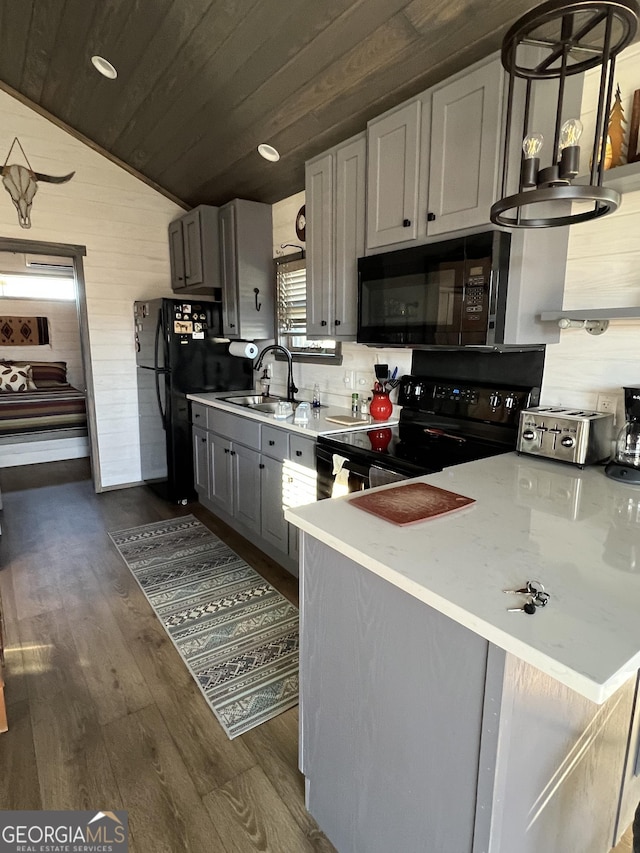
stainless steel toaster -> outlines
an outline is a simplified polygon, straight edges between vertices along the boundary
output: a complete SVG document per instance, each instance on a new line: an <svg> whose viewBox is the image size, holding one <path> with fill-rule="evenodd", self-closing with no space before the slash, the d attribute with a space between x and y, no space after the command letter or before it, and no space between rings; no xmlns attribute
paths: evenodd
<svg viewBox="0 0 640 853"><path fill-rule="evenodd" d="M581 467L607 460L611 455L611 443L613 436L613 414L562 407L537 406L523 410L520 415L517 449L518 453L523 453L571 463Z"/></svg>

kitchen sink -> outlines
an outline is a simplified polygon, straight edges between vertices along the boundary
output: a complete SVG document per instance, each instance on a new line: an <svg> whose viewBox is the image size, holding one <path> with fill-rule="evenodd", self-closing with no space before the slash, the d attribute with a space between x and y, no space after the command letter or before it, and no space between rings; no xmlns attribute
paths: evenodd
<svg viewBox="0 0 640 853"><path fill-rule="evenodd" d="M267 401L249 406L252 410L261 412L275 414L278 410L278 403L282 401ZM289 411L294 411L298 403L292 403L292 409Z"/></svg>
<svg viewBox="0 0 640 853"><path fill-rule="evenodd" d="M270 396L255 394L256 395L234 396L223 398L225 402L228 402L240 406L254 408L265 405L273 407L265 410L266 411L274 411L277 404L282 398L274 396Z"/></svg>
<svg viewBox="0 0 640 853"><path fill-rule="evenodd" d="M270 396L255 394L253 395L244 395L232 396L222 399L226 402L256 411L268 414L275 414L278 410L278 404L282 402L286 402L285 398L274 396ZM291 403L291 412L295 412L296 408L303 401L295 401Z"/></svg>

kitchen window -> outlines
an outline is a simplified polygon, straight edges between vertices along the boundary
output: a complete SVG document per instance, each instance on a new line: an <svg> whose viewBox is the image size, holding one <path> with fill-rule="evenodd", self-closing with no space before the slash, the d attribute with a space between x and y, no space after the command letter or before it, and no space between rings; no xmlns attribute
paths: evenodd
<svg viewBox="0 0 640 853"><path fill-rule="evenodd" d="M0 275L0 298L73 301L77 298L74 278L50 277L44 277L40 275Z"/></svg>
<svg viewBox="0 0 640 853"><path fill-rule="evenodd" d="M307 314L306 259L298 253L275 259L277 316L276 342L284 346L292 352L295 361L314 362L322 362L329 361L334 364L342 364L341 344L332 339L318 340L310 340L306 339Z"/></svg>

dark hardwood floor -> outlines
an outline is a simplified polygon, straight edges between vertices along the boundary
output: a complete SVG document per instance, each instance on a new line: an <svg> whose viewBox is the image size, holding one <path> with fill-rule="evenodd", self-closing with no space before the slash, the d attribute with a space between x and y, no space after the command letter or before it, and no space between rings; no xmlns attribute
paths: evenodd
<svg viewBox="0 0 640 853"><path fill-rule="evenodd" d="M255 853L298 853L335 851L304 809L303 778L297 769L297 709L292 709L235 740L229 741L106 533L191 512L296 604L298 581L196 503L183 507L169 506L143 487L94 494L86 459L0 470L3 498L0 579L6 625L6 692L10 730L0 736L0 809L127 809L132 849L136 853Z"/></svg>

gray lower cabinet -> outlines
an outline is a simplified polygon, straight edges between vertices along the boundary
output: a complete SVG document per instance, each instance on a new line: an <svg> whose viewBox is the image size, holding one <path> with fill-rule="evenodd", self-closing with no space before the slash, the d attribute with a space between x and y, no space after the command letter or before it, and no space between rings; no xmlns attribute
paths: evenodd
<svg viewBox="0 0 640 853"><path fill-rule="evenodd" d="M260 532L260 486L259 451L230 440L216 433L208 433L208 455L209 469L207 497L216 508L231 516L250 531ZM194 430L194 455L196 446L196 433L200 431ZM200 460L195 456L194 465L198 464Z"/></svg>
<svg viewBox="0 0 640 853"><path fill-rule="evenodd" d="M432 853L608 853L629 822L638 799L638 721L633 716L637 680L630 679L602 705L595 704L306 534L301 571L301 648L300 767L306 778L307 808L340 853ZM626 825L619 826L618 813L622 806Z"/></svg>
<svg viewBox="0 0 640 853"><path fill-rule="evenodd" d="M209 493L209 442L206 430L194 426L193 431L194 476L194 484L197 495L206 497Z"/></svg>
<svg viewBox="0 0 640 853"><path fill-rule="evenodd" d="M260 455L259 451L232 442L230 452L232 472L233 514L236 520L250 531L260 533L261 527L261 486Z"/></svg>
<svg viewBox="0 0 640 853"><path fill-rule="evenodd" d="M261 472L260 483L261 515L261 537L282 552L288 555L288 522L284 519L283 500L283 461L262 455L260 464Z"/></svg>
<svg viewBox="0 0 640 853"><path fill-rule="evenodd" d="M209 457L209 491L207 497L210 502L219 510L232 515L232 475L230 451L232 442L226 438L215 433L208 433Z"/></svg>
<svg viewBox="0 0 640 853"><path fill-rule="evenodd" d="M286 430L195 403L192 408L194 467L197 494L202 503L291 572L298 574L297 529L290 526L283 516L285 507L310 502L316 499L315 472L315 439L293 434Z"/></svg>

